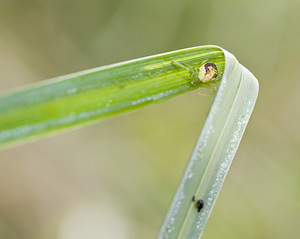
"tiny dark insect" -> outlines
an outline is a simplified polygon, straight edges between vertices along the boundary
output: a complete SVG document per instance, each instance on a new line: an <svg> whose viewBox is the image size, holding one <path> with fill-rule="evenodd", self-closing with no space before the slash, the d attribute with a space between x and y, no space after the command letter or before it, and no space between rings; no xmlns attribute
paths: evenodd
<svg viewBox="0 0 300 239"><path fill-rule="evenodd" d="M200 212L204 205L204 201L201 199L197 201L198 211L199 212Z"/></svg>
<svg viewBox="0 0 300 239"><path fill-rule="evenodd" d="M195 196L193 196L192 199L193 202L195 202Z"/></svg>

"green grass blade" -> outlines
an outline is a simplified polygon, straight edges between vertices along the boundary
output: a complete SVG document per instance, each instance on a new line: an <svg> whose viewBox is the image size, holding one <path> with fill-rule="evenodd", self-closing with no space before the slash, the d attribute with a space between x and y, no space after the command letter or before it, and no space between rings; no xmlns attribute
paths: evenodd
<svg viewBox="0 0 300 239"><path fill-rule="evenodd" d="M200 238L209 216L212 210L225 178L238 147L254 106L258 93L258 81L248 70L238 63L234 56L224 50L225 56L225 68L221 84L199 138L173 200L168 213L157 239L195 239ZM194 195L196 201L200 199L204 200L204 207L198 213L197 202L191 201Z"/></svg>
<svg viewBox="0 0 300 239"><path fill-rule="evenodd" d="M175 96L201 87L192 85L188 71L182 68L174 66L170 61L176 61L188 64L194 67L198 67L205 61L214 62L217 66L220 73L224 68L224 54L220 48L213 46L200 46L171 52L111 65L93 69L60 77L11 93L0 96L0 147L17 142L21 142L65 130L110 117L155 103L161 102ZM221 79L221 74L217 77Z"/></svg>

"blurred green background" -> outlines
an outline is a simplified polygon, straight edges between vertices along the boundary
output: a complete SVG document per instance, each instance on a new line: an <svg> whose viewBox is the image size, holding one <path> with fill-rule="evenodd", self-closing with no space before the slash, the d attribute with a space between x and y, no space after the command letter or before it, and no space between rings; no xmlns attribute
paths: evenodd
<svg viewBox="0 0 300 239"><path fill-rule="evenodd" d="M300 87L299 75L300 71L300 0L230 0L226 1L218 0L56 0L0 0L0 92L60 75L117 62L188 47L209 44L218 45L229 51L260 80L260 93L256 107L225 183L203 235L203 239L214 238L273 238L298 238L300 231L299 223L300 117L299 97ZM167 102L78 130L0 152L0 239L83 239L110 238L151 239L156 237L209 109L210 99L193 92L175 98Z"/></svg>

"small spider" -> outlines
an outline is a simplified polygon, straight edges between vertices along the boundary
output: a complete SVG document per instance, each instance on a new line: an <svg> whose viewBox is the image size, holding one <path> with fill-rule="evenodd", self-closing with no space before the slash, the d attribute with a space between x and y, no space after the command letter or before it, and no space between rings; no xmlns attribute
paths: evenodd
<svg viewBox="0 0 300 239"><path fill-rule="evenodd" d="M215 80L218 75L218 71L216 65L213 63L206 63L202 65L199 69L196 69L187 64L183 63L180 63L176 61L171 61L172 64L179 67L183 68L189 71L190 74L189 79L191 80L191 84L195 86L201 85L201 86L212 90L212 92L210 96L216 91L216 88L210 84L214 80Z"/></svg>

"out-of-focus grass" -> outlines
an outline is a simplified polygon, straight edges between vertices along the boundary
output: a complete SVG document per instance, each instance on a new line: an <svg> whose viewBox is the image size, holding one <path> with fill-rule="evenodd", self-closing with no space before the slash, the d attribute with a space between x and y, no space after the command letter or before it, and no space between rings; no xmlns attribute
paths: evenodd
<svg viewBox="0 0 300 239"><path fill-rule="evenodd" d="M189 1L169 0L162 2L148 0L144 1L48 1L34 0L30 1L0 1L0 91L4 91L31 82L98 66L196 45L213 44L219 45L230 51L260 79L260 96L253 115L220 196L202 238L296 238L299 234L298 220L299 216L299 160L300 110L297 106L300 88L298 77L300 55L299 2L282 0L250 1ZM102 207L110 208L104 212L111 222L117 222L124 238L154 238L161 223L182 173L194 143L199 133L209 107L209 99L194 93L190 93L153 107L80 130L0 153L0 220L2 237L13 238L70 238L72 231L80 232L84 231L83 221L100 221ZM115 224L98 224L104 229ZM119 156L126 157L127 161L118 161Z"/></svg>

